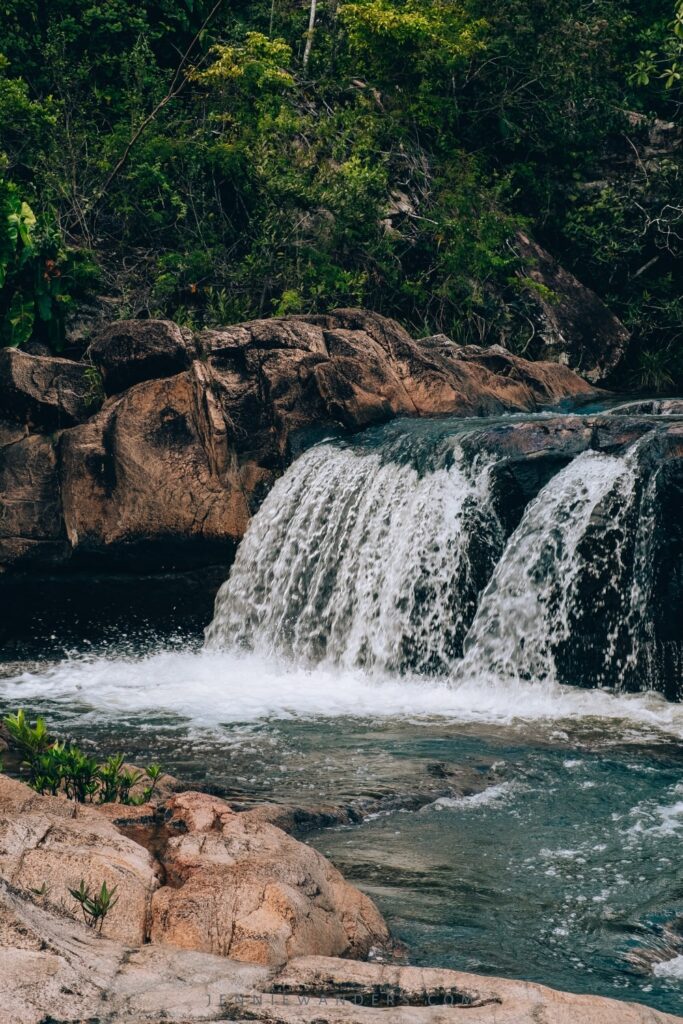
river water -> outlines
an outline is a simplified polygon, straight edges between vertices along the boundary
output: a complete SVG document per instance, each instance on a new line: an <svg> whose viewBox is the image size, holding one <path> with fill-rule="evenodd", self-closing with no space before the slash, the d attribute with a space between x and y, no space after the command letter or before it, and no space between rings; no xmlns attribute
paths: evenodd
<svg viewBox="0 0 683 1024"><path fill-rule="evenodd" d="M633 457L581 456L555 476L507 537L489 495L489 465L463 463L453 429L405 426L352 446L338 441L306 452L268 498L242 545L207 637L115 637L53 657L3 664L0 710L24 708L45 714L54 730L95 745L101 755L120 748L134 761L158 760L186 782L212 786L243 802L267 799L295 805L346 804L364 811L363 821L312 832L307 838L378 902L408 961L529 979L561 988L631 999L683 1015L683 876L679 865L683 820L683 709L653 692L621 693L607 689L616 661L638 667L638 637L631 609L647 612L647 488L636 488ZM580 614L586 536L606 507L622 528L606 532L601 551L614 544L602 646L592 690L566 685L555 653L566 648ZM638 543L624 544L630 530Z"/></svg>

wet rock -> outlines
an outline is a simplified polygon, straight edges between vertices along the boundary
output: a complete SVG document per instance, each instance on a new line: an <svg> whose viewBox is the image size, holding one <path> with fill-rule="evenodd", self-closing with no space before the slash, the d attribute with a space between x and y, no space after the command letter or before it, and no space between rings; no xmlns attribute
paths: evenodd
<svg viewBox="0 0 683 1024"><path fill-rule="evenodd" d="M496 459L493 475L494 499L498 513L508 534L516 527L525 508L551 477L581 453L590 450L621 456L634 442L649 435L653 439L656 460L663 463L683 456L683 425L671 420L654 421L642 416L619 416L597 414L586 416L556 416L530 421L495 425L467 435L462 442L463 448L472 461L483 454Z"/></svg>
<svg viewBox="0 0 683 1024"><path fill-rule="evenodd" d="M386 945L390 939L387 927L370 899L345 881L339 872L321 855L270 824L233 812L227 803L205 793L185 793L171 799L167 806L168 828L186 830L169 840L162 858L169 884L155 894L152 906L151 940L262 964L281 964L292 957L309 953L355 957L366 956L372 946Z"/></svg>
<svg viewBox="0 0 683 1024"><path fill-rule="evenodd" d="M490 452L497 460L491 472L493 502L507 536L517 527L528 505L551 478L578 455L590 451L623 457L628 450L633 473L630 498L611 491L595 508L577 550L576 564L583 567L573 582L576 596L566 639L553 651L559 681L589 687L599 684L629 691L657 690L673 701L682 699L681 674L683 651L679 622L683 621L683 538L680 510L683 504L683 423L673 417L597 415L582 417L556 417L519 424L493 426L467 436L462 443L471 460ZM634 601L640 601L635 619L629 618L629 608ZM606 660L605 651L612 650L614 656Z"/></svg>
<svg viewBox="0 0 683 1024"><path fill-rule="evenodd" d="M96 410L91 382L86 365L65 359L31 355L16 349L2 348L0 352L0 417L40 431L52 431L82 422Z"/></svg>
<svg viewBox="0 0 683 1024"><path fill-rule="evenodd" d="M544 249L522 232L517 233L517 248L527 265L525 274L537 287L528 289L526 294L536 310L535 336L529 343L528 351L532 355L564 364L595 385L606 384L624 359L630 339L630 332L593 291L586 287L572 274L565 269Z"/></svg>
<svg viewBox="0 0 683 1024"><path fill-rule="evenodd" d="M109 395L118 393L140 382L174 375L188 368L195 352L191 334L169 320L122 320L107 326L96 335L88 349L88 358L101 372L105 391Z"/></svg>
<svg viewBox="0 0 683 1024"><path fill-rule="evenodd" d="M485 978L454 971L359 963L347 964L343 961L318 957L306 957L292 962L274 978L273 990L290 995L290 1007L277 1007L277 1020L292 1022L298 1020L296 1004L308 995L311 1004L320 1003L319 994L327 995L330 1004L341 996L357 1007L356 1011L345 1009L339 1015L329 1010L323 1011L326 1021L383 1021L389 1013L396 1022L436 1021L445 1023L459 1017L461 1010L469 1022L504 1024L634 1024L649 1021L659 1024L677 1019L642 1006L586 995L571 994L524 982L492 977Z"/></svg>
<svg viewBox="0 0 683 1024"><path fill-rule="evenodd" d="M76 920L80 915L80 908L68 890L78 889L82 879L92 891L98 891L104 881L110 888L116 885L119 899L104 921L103 934L137 946L147 939L152 895L159 884L157 869L151 857L145 849L122 834L90 805L76 805L62 798L38 795L22 783L0 774L0 878L21 891L38 896L49 906L54 906Z"/></svg>
<svg viewBox="0 0 683 1024"><path fill-rule="evenodd" d="M655 624L655 633L650 646L647 682L655 686L660 679L665 681L664 692L669 700L683 700L683 642L681 638L681 624L683 620L683 515L683 455L667 461L656 474L655 483L657 493L655 529L658 541L653 554L651 591L654 603L653 616Z"/></svg>
<svg viewBox="0 0 683 1024"><path fill-rule="evenodd" d="M649 399L624 403L609 410L608 414L614 416L622 416L626 415L635 416L647 415L668 416L678 416L683 417L683 399Z"/></svg>

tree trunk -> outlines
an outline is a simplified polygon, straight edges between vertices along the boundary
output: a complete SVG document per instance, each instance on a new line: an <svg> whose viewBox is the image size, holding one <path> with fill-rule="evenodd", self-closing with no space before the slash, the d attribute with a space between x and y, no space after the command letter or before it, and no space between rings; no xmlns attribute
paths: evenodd
<svg viewBox="0 0 683 1024"><path fill-rule="evenodd" d="M306 69L309 60L312 47L316 16L317 4L317 0L311 0L310 8L309 23L303 59L303 68Z"/></svg>

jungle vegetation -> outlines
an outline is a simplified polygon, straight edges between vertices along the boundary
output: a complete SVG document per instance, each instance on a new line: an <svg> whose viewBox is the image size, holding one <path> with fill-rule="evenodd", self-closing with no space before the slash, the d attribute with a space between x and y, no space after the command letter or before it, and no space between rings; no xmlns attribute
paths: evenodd
<svg viewBox="0 0 683 1024"><path fill-rule="evenodd" d="M683 177L680 148L665 142L650 159L652 134L674 141L683 106L683 0L210 0L0 0L0 344L21 345L36 339L62 351L67 317L96 300L109 302L114 316L169 316L185 324L228 323L255 317L359 304L396 317L417 333L445 332L459 341L503 342L520 351L528 329L529 282L513 238L522 227L602 297L635 333L630 382L642 387L675 388L683 377Z"/></svg>

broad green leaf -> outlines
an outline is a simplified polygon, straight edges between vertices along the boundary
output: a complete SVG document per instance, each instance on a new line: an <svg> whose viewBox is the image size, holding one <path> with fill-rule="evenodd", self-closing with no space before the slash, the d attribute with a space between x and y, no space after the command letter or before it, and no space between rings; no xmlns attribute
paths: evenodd
<svg viewBox="0 0 683 1024"><path fill-rule="evenodd" d="M5 317L5 335L7 339L7 344L11 347L17 347L28 341L31 336L35 319L34 304L32 300L27 300L18 290L14 295L8 311Z"/></svg>

